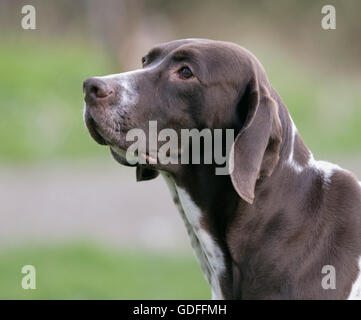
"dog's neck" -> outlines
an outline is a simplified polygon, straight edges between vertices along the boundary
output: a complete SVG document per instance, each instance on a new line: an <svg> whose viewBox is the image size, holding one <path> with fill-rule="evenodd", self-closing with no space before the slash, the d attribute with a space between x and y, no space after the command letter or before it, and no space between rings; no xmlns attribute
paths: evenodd
<svg viewBox="0 0 361 320"><path fill-rule="evenodd" d="M177 182L171 175L166 172L161 172L169 187L173 200L185 225L192 247L206 279L212 288L212 299L222 299L227 297L224 295L225 283L220 279L227 275L227 268L226 263L229 259L224 256L227 252L226 248L221 247L218 242L212 231L208 229L208 217L213 217L211 212L209 216L192 198L187 181ZM197 192L198 188L193 188L192 191ZM227 285L232 284L229 281Z"/></svg>
<svg viewBox="0 0 361 320"><path fill-rule="evenodd" d="M234 266L240 259L239 247L233 244L238 243L242 244L242 239L247 243L247 232L253 232L243 228L243 217L247 217L248 224L255 225L262 220L262 213L264 213L264 205L269 205L269 201L264 201L265 197L269 199L275 199L272 203L274 212L278 210L277 205L277 193L281 192L280 187L273 188L269 186L279 186L284 174L288 174L289 170L297 171L304 165L310 153L299 136L286 108L281 107L279 112L283 128L283 137L280 152L280 159L272 175L257 182L255 193L255 200L252 206L241 199L235 190L229 176L215 176L213 166L192 165L186 166L182 169L182 174L173 177L165 173L163 175L167 181L175 202L185 223L191 243L205 276L212 288L212 297L217 299L224 298L233 298L240 295L240 288L235 287L235 283L240 283L235 278L239 277Z"/></svg>

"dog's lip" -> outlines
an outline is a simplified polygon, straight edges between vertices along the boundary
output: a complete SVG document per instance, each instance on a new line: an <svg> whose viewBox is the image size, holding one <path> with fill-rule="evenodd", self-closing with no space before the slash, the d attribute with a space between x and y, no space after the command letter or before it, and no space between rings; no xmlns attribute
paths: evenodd
<svg viewBox="0 0 361 320"><path fill-rule="evenodd" d="M137 166L137 164L131 164L126 160L125 151L119 148L112 146L110 146L110 150L112 155L115 160L121 164L126 166L133 167Z"/></svg>
<svg viewBox="0 0 361 320"><path fill-rule="evenodd" d="M108 144L104 138L103 138L99 132L99 127L96 122L91 115L87 113L85 117L85 122L89 132L92 137L98 144L103 145L108 145Z"/></svg>
<svg viewBox="0 0 361 320"><path fill-rule="evenodd" d="M116 161L117 161L121 164L128 166L137 166L139 163L139 159L145 159L148 166L157 163L157 160L153 157L151 156L147 153L139 153L139 155L136 151L135 157L139 157L137 163L133 164L131 164L127 161L126 156L126 151L116 146L110 146L110 149L112 154Z"/></svg>

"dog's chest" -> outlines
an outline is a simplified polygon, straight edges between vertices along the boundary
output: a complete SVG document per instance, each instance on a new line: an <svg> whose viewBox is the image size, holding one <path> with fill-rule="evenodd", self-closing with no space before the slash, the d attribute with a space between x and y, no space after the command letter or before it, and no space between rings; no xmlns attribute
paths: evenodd
<svg viewBox="0 0 361 320"><path fill-rule="evenodd" d="M193 250L204 274L212 289L212 299L223 299L223 296L220 284L220 278L225 270L225 266L223 253L212 237L201 225L202 212L196 204L192 200L187 192L183 189L177 186L171 176L163 172L163 176L167 183L173 198L173 200L176 205L183 220L188 233Z"/></svg>

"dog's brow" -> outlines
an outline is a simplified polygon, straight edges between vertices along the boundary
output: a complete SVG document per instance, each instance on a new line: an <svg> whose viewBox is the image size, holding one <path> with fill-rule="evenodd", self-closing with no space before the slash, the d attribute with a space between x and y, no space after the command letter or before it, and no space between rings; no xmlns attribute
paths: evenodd
<svg viewBox="0 0 361 320"><path fill-rule="evenodd" d="M189 51L184 50L180 50L176 52L175 52L172 57L173 60L177 61L181 61L189 59L193 56Z"/></svg>
<svg viewBox="0 0 361 320"><path fill-rule="evenodd" d="M161 49L159 48L154 48L152 49L143 57L146 58L148 63L149 63L155 60L161 53Z"/></svg>

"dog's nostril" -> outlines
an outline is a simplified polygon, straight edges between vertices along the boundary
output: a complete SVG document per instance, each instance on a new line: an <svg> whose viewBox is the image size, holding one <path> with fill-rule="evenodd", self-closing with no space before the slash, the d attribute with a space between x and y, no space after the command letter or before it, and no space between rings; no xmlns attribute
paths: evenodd
<svg viewBox="0 0 361 320"><path fill-rule="evenodd" d="M96 78L89 78L84 81L83 86L83 92L84 90L86 96L85 97L86 99L103 98L107 97L109 95L113 92L108 84L103 80Z"/></svg>
<svg viewBox="0 0 361 320"><path fill-rule="evenodd" d="M89 90L92 95L92 93L97 97L102 98L107 96L108 95L107 91L103 90L105 89L96 85L92 85Z"/></svg>

